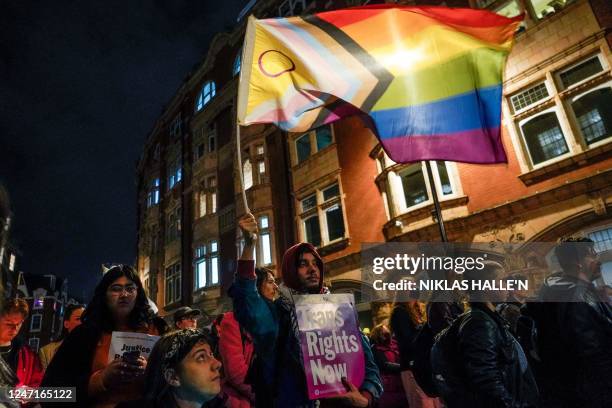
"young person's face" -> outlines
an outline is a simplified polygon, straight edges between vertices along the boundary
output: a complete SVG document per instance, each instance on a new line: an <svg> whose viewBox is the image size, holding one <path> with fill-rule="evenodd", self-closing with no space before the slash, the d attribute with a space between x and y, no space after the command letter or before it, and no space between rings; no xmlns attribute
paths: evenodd
<svg viewBox="0 0 612 408"><path fill-rule="evenodd" d="M0 344L10 343L18 334L24 321L24 316L20 313L9 313L0 317Z"/></svg>
<svg viewBox="0 0 612 408"><path fill-rule="evenodd" d="M384 345L385 344L389 344L391 341L391 332L388 328L387 326L383 326L381 330L381 337Z"/></svg>
<svg viewBox="0 0 612 408"><path fill-rule="evenodd" d="M594 248L590 247L582 261L579 267L580 269L586 276L591 282L601 277L601 263L597 254Z"/></svg>
<svg viewBox="0 0 612 408"><path fill-rule="evenodd" d="M79 326L81 323L81 316L84 310L84 308L78 308L74 310L73 310L68 320L64 321L64 326L68 332L69 333L75 328Z"/></svg>
<svg viewBox="0 0 612 408"><path fill-rule="evenodd" d="M137 285L131 280L124 276L122 276L114 281L107 289L106 297L108 306L111 313L117 318L126 318L132 311L135 305L137 294Z"/></svg>
<svg viewBox="0 0 612 408"><path fill-rule="evenodd" d="M215 397L221 390L220 373L221 363L213 355L210 347L207 343L198 342L180 363L177 371L178 381L178 387L176 391L181 397L204 402L208 401Z"/></svg>
<svg viewBox="0 0 612 408"><path fill-rule="evenodd" d="M311 292L315 291L319 288L320 278L320 272L316 258L311 252L305 252L300 257L298 262L297 273L301 289Z"/></svg>
<svg viewBox="0 0 612 408"><path fill-rule="evenodd" d="M192 316L187 316L183 318L176 322L176 327L179 329L187 329L191 328L193 329L197 329L197 316L191 315Z"/></svg>
<svg viewBox="0 0 612 408"><path fill-rule="evenodd" d="M263 281L259 290L261 296L268 300L273 301L276 297L278 289L274 276L270 273L268 273L266 279Z"/></svg>

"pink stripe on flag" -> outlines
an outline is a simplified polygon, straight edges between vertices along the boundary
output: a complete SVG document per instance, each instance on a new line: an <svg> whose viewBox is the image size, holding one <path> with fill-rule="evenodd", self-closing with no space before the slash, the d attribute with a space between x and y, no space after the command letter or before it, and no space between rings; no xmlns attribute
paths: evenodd
<svg viewBox="0 0 612 408"><path fill-rule="evenodd" d="M425 160L444 160L479 164L492 163L506 163L507 159L501 139L500 127L486 130L478 129L448 134L426 135L412 135L386 139L381 141L386 152L393 161L401 163Z"/></svg>

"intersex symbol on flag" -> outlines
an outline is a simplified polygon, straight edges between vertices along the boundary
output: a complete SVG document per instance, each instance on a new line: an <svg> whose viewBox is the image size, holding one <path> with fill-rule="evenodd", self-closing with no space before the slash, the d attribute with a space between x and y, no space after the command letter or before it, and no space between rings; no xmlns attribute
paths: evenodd
<svg viewBox="0 0 612 408"><path fill-rule="evenodd" d="M507 18L485 10L376 5L325 12L309 16L258 20L250 16L245 41L239 90L238 119L240 124L273 123L286 131L303 132L354 114L366 114L371 118L376 135L391 158L399 163L423 160L446 160L477 163L507 162L501 139L501 101L503 68L513 40L513 35L523 17Z"/></svg>

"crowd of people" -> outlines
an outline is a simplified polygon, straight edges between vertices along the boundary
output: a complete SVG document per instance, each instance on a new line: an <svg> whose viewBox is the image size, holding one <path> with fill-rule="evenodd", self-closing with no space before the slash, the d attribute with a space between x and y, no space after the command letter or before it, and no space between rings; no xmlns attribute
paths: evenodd
<svg viewBox="0 0 612 408"><path fill-rule="evenodd" d="M546 279L537 303L515 296L508 298L500 291L497 298L470 290L461 302L424 302L416 300L395 303L390 317L359 338L364 365L363 378L358 384L343 376L343 392L331 398L314 399L309 396L295 296L330 294L324 283L325 264L314 246L304 242L287 249L280 270L282 283L278 284L273 271L255 267L253 256L258 227L254 217L248 214L239 220L245 243L230 292L234 310L220 315L206 328L197 328L202 311L185 306L176 310L170 327L151 303L134 268L121 264L106 271L87 306L73 305L65 309L63 335L35 354L17 336L30 311L25 299L5 299L0 312L0 375L2 385L16 388L75 387L77 407L221 407L238 408L261 407L407 407L414 408L543 407L610 407L612 402L612 309L609 302L592 283L602 273L592 241L567 239L555 251L562 271ZM160 336L147 357L138 353L108 358L113 331ZM481 272L465 274L464 279L498 279L506 275L503 265L489 260ZM8 401L5 396L0 406L36 406L36 401ZM59 402L42 402L43 407L65 406ZM565 296L568 302L545 302Z"/></svg>
<svg viewBox="0 0 612 408"><path fill-rule="evenodd" d="M591 240L583 238L567 238L554 249L561 270L546 279L536 299L527 299L519 293L468 291L462 302L422 302L415 300L396 304L388 322L373 328L371 339L375 350L379 350L377 361L386 383L394 392L400 383L405 393L404 401L393 398L386 406L469 408L477 407L540 407L547 408L612 407L612 311L609 295L592 283L601 277L601 266ZM497 262L486 261L483 270L466 272L464 278L468 280L486 279L493 280L506 278L504 267Z"/></svg>

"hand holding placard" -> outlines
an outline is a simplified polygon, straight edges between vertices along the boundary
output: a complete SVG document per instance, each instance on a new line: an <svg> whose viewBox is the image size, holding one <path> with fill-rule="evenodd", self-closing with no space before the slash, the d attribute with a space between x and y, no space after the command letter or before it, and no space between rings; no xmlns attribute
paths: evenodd
<svg viewBox="0 0 612 408"><path fill-rule="evenodd" d="M307 295L294 297L298 322L304 367L306 376L309 398L314 399L323 398L338 397L356 406L367 406L367 399L357 389L353 384L361 384L365 375L365 365L361 337L356 321L353 296L348 294L336 295Z"/></svg>

